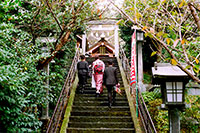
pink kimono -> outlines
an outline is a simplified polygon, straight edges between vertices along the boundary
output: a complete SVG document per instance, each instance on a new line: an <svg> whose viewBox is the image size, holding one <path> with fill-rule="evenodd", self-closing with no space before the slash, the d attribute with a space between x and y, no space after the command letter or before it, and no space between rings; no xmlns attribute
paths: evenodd
<svg viewBox="0 0 200 133"><path fill-rule="evenodd" d="M95 61L94 60L92 67L93 65L93 74L96 85L96 93L102 93L103 91L103 85L102 87L103 79L103 73L105 69L105 65L104 62L98 59ZM100 70L101 68L101 71L100 72L94 71L96 70L96 66L101 66Z"/></svg>

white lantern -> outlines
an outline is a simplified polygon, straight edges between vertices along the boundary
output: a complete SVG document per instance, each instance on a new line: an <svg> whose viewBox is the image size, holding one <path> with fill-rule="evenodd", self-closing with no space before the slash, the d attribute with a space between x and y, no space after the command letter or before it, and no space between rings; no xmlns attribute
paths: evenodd
<svg viewBox="0 0 200 133"><path fill-rule="evenodd" d="M137 30L137 41L144 41L144 33L141 31Z"/></svg>
<svg viewBox="0 0 200 133"><path fill-rule="evenodd" d="M184 86L183 82L165 82L166 84L166 89L165 91L166 95L165 93L166 97L166 104L184 104L184 96L183 98L184 94Z"/></svg>

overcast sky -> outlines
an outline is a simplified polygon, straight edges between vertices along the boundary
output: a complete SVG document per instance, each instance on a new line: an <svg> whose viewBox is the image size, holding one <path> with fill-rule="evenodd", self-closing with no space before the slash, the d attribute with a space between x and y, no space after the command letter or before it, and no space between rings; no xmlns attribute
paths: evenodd
<svg viewBox="0 0 200 133"><path fill-rule="evenodd" d="M100 9L104 8L108 3L109 5L109 0L98 0L99 8ZM120 7L123 5L124 0L115 0L112 2L116 2L114 3Z"/></svg>

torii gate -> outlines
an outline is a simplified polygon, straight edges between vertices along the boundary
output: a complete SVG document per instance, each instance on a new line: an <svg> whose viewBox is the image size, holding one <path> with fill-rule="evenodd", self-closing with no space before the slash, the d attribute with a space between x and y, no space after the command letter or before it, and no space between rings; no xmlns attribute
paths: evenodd
<svg viewBox="0 0 200 133"><path fill-rule="evenodd" d="M93 56L96 54L92 53L92 48L102 47L100 46L98 42L99 42L103 39L105 39L106 43L107 41L109 45L105 45L107 48L108 46L112 53L113 51L113 56L118 57L119 57L119 50L120 46L119 41L119 34L118 32L119 28L117 24L116 25L117 21L115 20L98 20L96 21L91 21L87 23L89 32L85 32L84 36L83 34L82 37L82 44L81 42L82 48L82 54L87 55L87 54L91 54ZM143 65L142 48L143 42L138 42L137 45L137 59L138 77L138 84L141 92L146 91L146 90L143 83ZM101 56L105 55L109 55L111 58L112 56L112 54L111 54L107 53L108 54L104 54ZM97 53L100 55L101 55L101 52Z"/></svg>
<svg viewBox="0 0 200 133"><path fill-rule="evenodd" d="M92 49L90 48L95 47L95 45L98 45L98 42L103 39L108 43L105 43L106 48L107 47L110 47L111 50L115 56L115 57L119 56L119 36L118 32L119 28L117 24L116 25L117 21L115 20L98 20L94 21L91 21L87 23L89 32L85 32L84 36L83 34L82 37L82 54L86 55L85 54L93 51L90 50ZM106 45L109 44L110 46Z"/></svg>

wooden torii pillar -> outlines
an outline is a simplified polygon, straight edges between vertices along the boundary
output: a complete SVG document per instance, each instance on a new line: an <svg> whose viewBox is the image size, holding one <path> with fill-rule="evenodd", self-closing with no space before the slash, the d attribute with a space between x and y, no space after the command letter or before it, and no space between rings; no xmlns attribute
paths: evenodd
<svg viewBox="0 0 200 133"><path fill-rule="evenodd" d="M114 29L114 35L115 49L115 57L118 57L119 55L119 38L118 29L119 29L118 25L115 24Z"/></svg>
<svg viewBox="0 0 200 133"><path fill-rule="evenodd" d="M82 54L85 55L86 49L86 38L87 40L86 32L84 32L84 34L82 36Z"/></svg>

